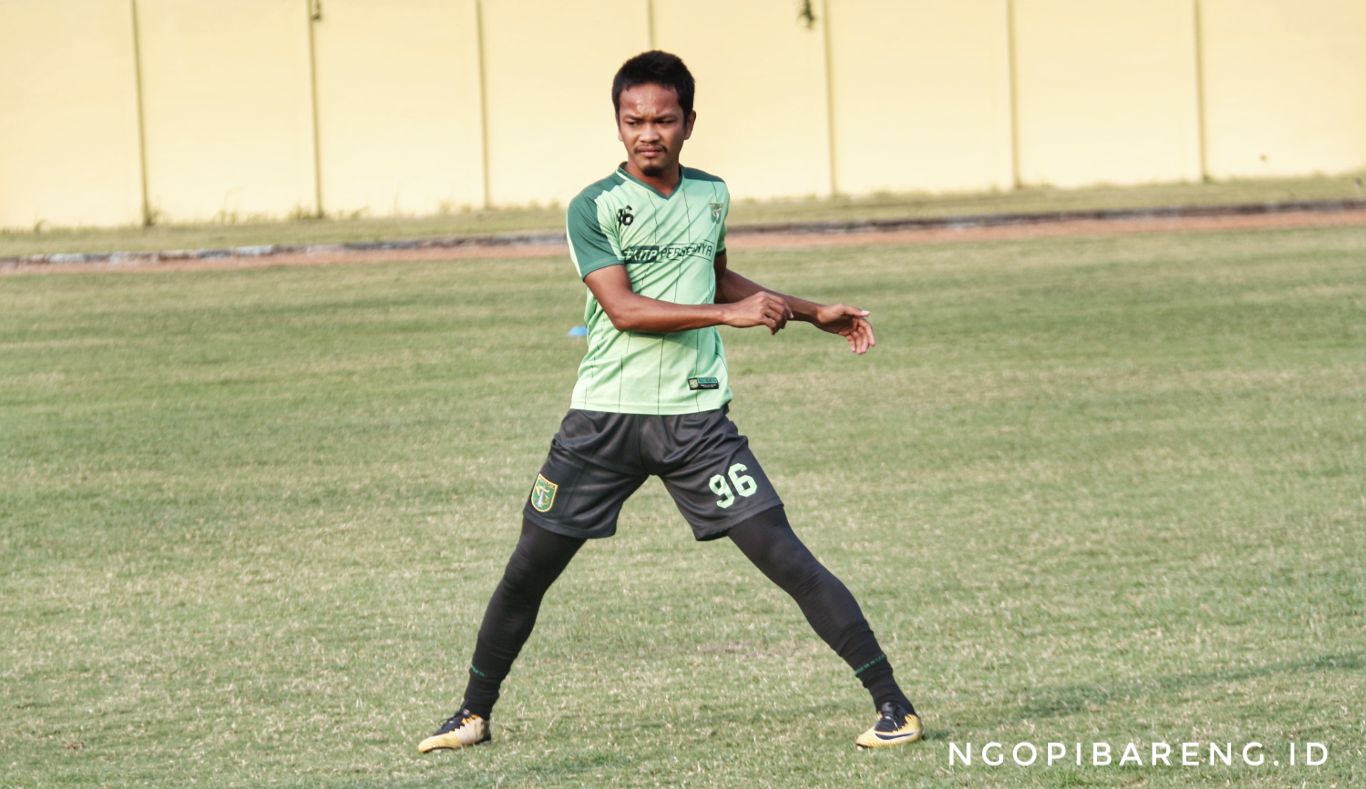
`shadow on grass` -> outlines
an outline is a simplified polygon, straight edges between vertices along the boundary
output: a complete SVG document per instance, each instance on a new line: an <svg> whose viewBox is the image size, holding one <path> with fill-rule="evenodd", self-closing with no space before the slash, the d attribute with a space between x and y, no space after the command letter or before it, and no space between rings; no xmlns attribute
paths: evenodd
<svg viewBox="0 0 1366 789"><path fill-rule="evenodd" d="M1366 667L1366 653L1355 652L1343 654L1328 654L1301 660L1272 662L1259 666L1175 674L1167 674L1112 684L1078 684L1039 689L1017 710L1019 717L1032 719L1062 716L1091 711L1119 700L1127 701L1154 695L1166 696L1195 688L1255 679L1269 676L1330 671L1359 671Z"/></svg>

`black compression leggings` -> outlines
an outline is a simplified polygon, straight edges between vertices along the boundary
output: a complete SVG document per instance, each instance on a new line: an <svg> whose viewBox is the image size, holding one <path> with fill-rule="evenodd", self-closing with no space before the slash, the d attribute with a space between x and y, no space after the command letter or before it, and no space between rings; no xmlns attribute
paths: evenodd
<svg viewBox="0 0 1366 789"><path fill-rule="evenodd" d="M524 518L519 541L508 563L503 577L490 599L478 635L466 692L465 706L475 713L488 717L498 698L500 685L532 631L544 593L559 576L585 541L550 532Z"/></svg>
<svg viewBox="0 0 1366 789"><path fill-rule="evenodd" d="M727 534L747 558L767 577L794 598L812 628L848 664L871 694L876 707L888 701L901 703L909 709L911 705L894 680L892 668L853 596L842 582L816 559L792 530L782 507L760 513L732 528Z"/></svg>
<svg viewBox="0 0 1366 789"><path fill-rule="evenodd" d="M874 698L875 705L889 700L909 704L892 678L891 668L853 597L843 583L819 563L791 529L781 506L761 513L732 528L727 535L766 576L794 598L816 633L850 665ZM585 541L552 533L524 519L521 536L504 574L489 603L480 628L464 702L471 711L488 717L498 698L500 686L532 631L543 596Z"/></svg>

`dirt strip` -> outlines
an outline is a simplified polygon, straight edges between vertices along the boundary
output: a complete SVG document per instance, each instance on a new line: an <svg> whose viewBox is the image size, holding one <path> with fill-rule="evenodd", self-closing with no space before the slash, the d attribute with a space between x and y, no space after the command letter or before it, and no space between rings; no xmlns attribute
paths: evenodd
<svg viewBox="0 0 1366 789"><path fill-rule="evenodd" d="M837 232L770 232L748 233L737 226L727 238L728 249L771 249L903 244L929 244L989 240L1006 240L1147 233L1282 229L1366 225L1366 209L1314 212L1299 211L1207 216L1158 216L1115 219L1083 219L990 226L941 227ZM0 275L104 271L188 271L406 261L443 261L550 257L568 254L564 243L530 243L396 249L354 249L330 248L320 251L188 259L150 260L143 258L65 263L0 262Z"/></svg>

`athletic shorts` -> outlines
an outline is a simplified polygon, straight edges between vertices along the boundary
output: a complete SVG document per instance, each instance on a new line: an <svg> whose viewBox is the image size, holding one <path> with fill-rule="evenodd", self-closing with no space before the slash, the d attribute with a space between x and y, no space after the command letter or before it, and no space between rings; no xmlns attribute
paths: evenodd
<svg viewBox="0 0 1366 789"><path fill-rule="evenodd" d="M734 525L782 503L743 437L723 408L699 413L663 416L613 413L570 409L552 441L550 451L532 487L523 512L527 519L547 530L572 537L597 538L613 536L622 504L652 475L658 475L699 541L718 538Z"/></svg>

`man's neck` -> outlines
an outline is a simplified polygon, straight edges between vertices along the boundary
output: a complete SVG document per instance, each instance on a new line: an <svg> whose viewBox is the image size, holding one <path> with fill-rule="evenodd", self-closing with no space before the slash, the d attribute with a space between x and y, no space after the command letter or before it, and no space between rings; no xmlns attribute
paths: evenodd
<svg viewBox="0 0 1366 789"><path fill-rule="evenodd" d="M666 173L656 176L648 176L628 161L626 167L626 171L635 178L652 187L667 198L676 189L681 181L681 164L676 164Z"/></svg>

